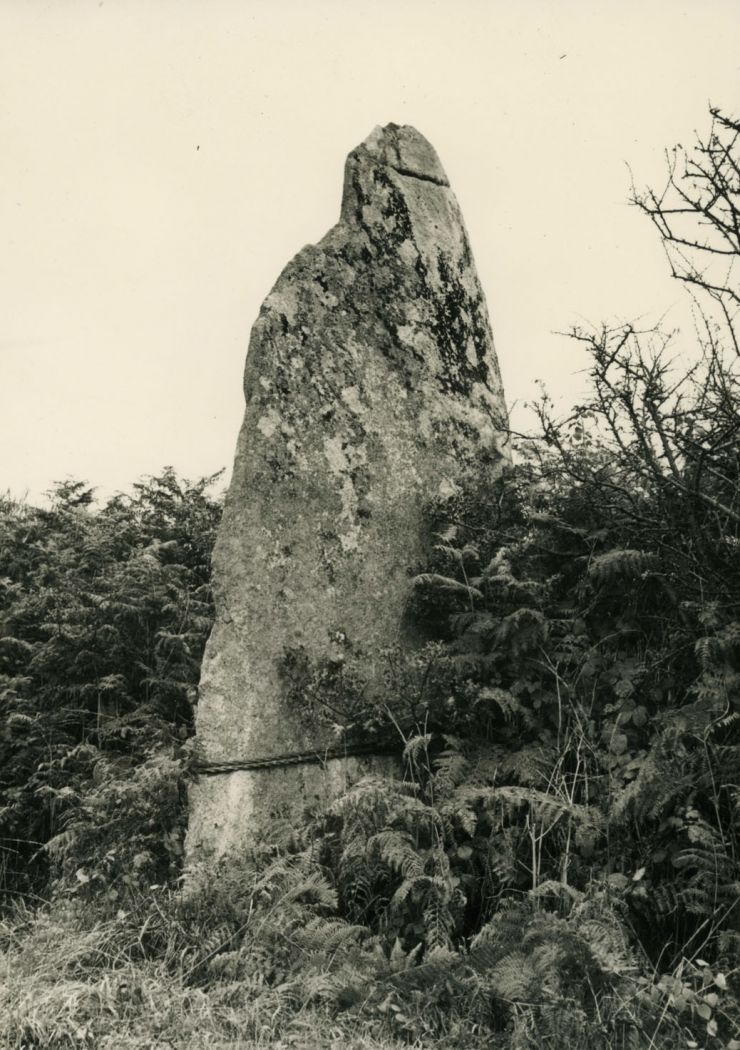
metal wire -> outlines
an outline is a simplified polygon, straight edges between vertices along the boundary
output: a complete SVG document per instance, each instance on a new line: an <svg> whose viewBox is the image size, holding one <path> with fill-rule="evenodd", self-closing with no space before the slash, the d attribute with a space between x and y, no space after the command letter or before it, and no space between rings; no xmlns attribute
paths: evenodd
<svg viewBox="0 0 740 1050"><path fill-rule="evenodd" d="M327 747L322 749L302 752L291 752L262 757L220 761L194 760L189 767L195 775L205 776L224 775L239 771L279 768L304 764L322 764L333 759L377 755L389 755L400 753L400 745L376 741L372 743Z"/></svg>

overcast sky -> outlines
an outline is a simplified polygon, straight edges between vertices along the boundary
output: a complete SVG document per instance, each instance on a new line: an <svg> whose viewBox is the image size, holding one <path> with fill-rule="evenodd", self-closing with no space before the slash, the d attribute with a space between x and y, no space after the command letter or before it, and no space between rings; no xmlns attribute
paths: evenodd
<svg viewBox="0 0 740 1050"><path fill-rule="evenodd" d="M537 377L565 404L581 388L579 351L555 332L585 320L675 317L683 292L668 278L662 251L649 224L627 205L630 165L638 183L661 183L664 148L706 129L708 102L736 112L740 106L740 3L736 0L619 0L232 0L0 0L0 488L37 498L55 479L78 476L110 493L169 463L191 478L230 465L242 412L241 376L251 323L282 267L304 244L318 240L338 218L344 157L377 123L411 123L435 145L462 207L488 303L509 402L532 398Z"/></svg>

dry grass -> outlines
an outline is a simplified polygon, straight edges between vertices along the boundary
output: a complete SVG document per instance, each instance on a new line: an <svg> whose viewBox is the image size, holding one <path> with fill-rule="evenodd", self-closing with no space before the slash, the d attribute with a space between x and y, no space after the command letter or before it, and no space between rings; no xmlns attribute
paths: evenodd
<svg viewBox="0 0 740 1050"><path fill-rule="evenodd" d="M257 973L230 980L222 977L196 978L177 911L164 900L150 900L148 911L104 917L92 907L66 901L35 911L20 908L0 922L0 1047L4 1050L259 1050L396 1050L425 1047L429 1050L455 1050L459 1047L507 1050L559 1049L592 1050L596 1044L619 1050L671 1050L698 1045L665 1010L650 1028L593 1040L595 1028L557 1010L543 1030L543 1012L519 1010L512 1027L503 1032L477 1030L463 1005L453 1011L446 1038L426 1024L435 999L422 996L415 1008L413 990L403 993L403 1012L414 1016L414 1043L406 1030L403 1041L393 1038L393 1013L339 1012L310 999L311 979L296 977L269 984ZM740 1044L708 1038L706 1048L732 1050ZM602 997L601 1011L608 1011L609 1001Z"/></svg>
<svg viewBox="0 0 740 1050"><path fill-rule="evenodd" d="M207 988L189 986L166 950L155 962L141 958L141 934L124 919L97 920L86 928L79 910L62 907L33 915L21 912L0 923L0 1045L6 1050L200 1050L280 1048L347 1048L351 1050L386 1050L396 1044L363 1028L342 1027L313 1008L299 1008L277 988L250 987L249 982L218 982Z"/></svg>

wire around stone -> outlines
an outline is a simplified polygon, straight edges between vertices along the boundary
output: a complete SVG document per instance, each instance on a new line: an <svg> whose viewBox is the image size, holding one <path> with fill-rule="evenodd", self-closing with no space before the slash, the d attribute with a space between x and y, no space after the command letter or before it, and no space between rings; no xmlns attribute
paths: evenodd
<svg viewBox="0 0 740 1050"><path fill-rule="evenodd" d="M195 775L206 776L222 775L242 771L276 768L305 764L323 764L331 760L374 755L381 756L400 754L401 748L399 743L376 741L372 743L338 746L319 750L300 752L291 752L257 758L220 761L194 760L190 765L190 769Z"/></svg>

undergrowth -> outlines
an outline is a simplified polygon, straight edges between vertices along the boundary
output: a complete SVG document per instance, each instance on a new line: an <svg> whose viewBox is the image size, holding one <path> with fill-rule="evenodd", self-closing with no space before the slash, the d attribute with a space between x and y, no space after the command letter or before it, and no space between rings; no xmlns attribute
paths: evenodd
<svg viewBox="0 0 740 1050"><path fill-rule="evenodd" d="M444 1046L559 1047L565 1042L577 1048L686 1047L705 1044L707 1018L723 1025L733 1022L728 976L700 961L658 978L639 957L624 919L624 884L615 878L583 894L544 884L539 892L508 899L474 937L457 946L405 947L401 941L352 923L339 913L337 892L312 850L294 849L215 870L192 872L184 891L155 890L130 910L107 915L76 902L35 911L19 908L0 925L3 971L0 986L0 1033L7 1048L172 1047L278 1045L376 1047L395 1043Z"/></svg>

